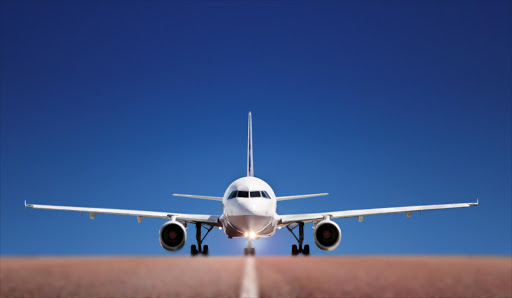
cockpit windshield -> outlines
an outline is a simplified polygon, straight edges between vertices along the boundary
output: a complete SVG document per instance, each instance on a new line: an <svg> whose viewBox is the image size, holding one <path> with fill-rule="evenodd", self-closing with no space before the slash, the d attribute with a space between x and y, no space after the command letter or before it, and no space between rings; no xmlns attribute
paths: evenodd
<svg viewBox="0 0 512 298"><path fill-rule="evenodd" d="M236 197L243 198L258 198L262 197L265 198L270 199L270 198L269 194L265 191L249 191L251 192L245 191L234 191L229 195L228 199L231 199Z"/></svg>
<svg viewBox="0 0 512 298"><path fill-rule="evenodd" d="M252 191L251 190L250 195L251 198L256 197L261 197L261 195L260 191Z"/></svg>

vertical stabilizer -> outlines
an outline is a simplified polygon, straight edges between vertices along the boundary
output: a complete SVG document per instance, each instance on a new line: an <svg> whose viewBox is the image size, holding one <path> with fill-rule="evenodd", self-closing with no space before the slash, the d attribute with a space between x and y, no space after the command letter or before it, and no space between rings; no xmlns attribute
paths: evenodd
<svg viewBox="0 0 512 298"><path fill-rule="evenodd" d="M252 119L251 112L249 112L248 119L248 146L247 167L247 175L248 177L252 177L254 176L253 157L253 150L252 129Z"/></svg>

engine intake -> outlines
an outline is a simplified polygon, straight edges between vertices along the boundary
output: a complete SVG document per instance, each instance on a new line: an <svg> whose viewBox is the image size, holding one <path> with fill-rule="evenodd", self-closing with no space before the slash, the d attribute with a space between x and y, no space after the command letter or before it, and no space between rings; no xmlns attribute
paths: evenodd
<svg viewBox="0 0 512 298"><path fill-rule="evenodd" d="M161 246L166 250L171 251L176 251L182 248L186 241L186 230L184 226L180 222L176 221L167 221L160 229L159 234L159 238Z"/></svg>
<svg viewBox="0 0 512 298"><path fill-rule="evenodd" d="M342 236L341 231L338 225L334 222L330 220L323 220L317 224L314 233L314 240L318 248L319 248L325 251L331 251L338 247Z"/></svg>

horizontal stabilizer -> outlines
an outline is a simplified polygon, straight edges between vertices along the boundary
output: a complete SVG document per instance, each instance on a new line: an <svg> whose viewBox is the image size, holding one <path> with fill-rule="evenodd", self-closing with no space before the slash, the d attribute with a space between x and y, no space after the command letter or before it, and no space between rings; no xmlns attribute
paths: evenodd
<svg viewBox="0 0 512 298"><path fill-rule="evenodd" d="M173 196L182 197L192 198L201 199L214 200L218 201L222 201L222 197L206 196L198 195L180 194L173 194Z"/></svg>
<svg viewBox="0 0 512 298"><path fill-rule="evenodd" d="M324 196L328 195L328 193L321 193L317 194L312 194L302 195L290 196L286 196L276 197L276 200L279 201L286 200L297 199L313 197Z"/></svg>

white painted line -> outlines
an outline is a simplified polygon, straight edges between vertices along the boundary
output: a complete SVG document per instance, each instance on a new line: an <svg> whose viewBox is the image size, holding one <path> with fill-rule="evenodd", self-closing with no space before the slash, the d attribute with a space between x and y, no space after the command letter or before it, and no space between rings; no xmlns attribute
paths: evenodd
<svg viewBox="0 0 512 298"><path fill-rule="evenodd" d="M255 266L255 261L254 257L248 256L250 257L246 257L245 269L241 287L240 296L245 298L248 297L259 297L257 277Z"/></svg>

